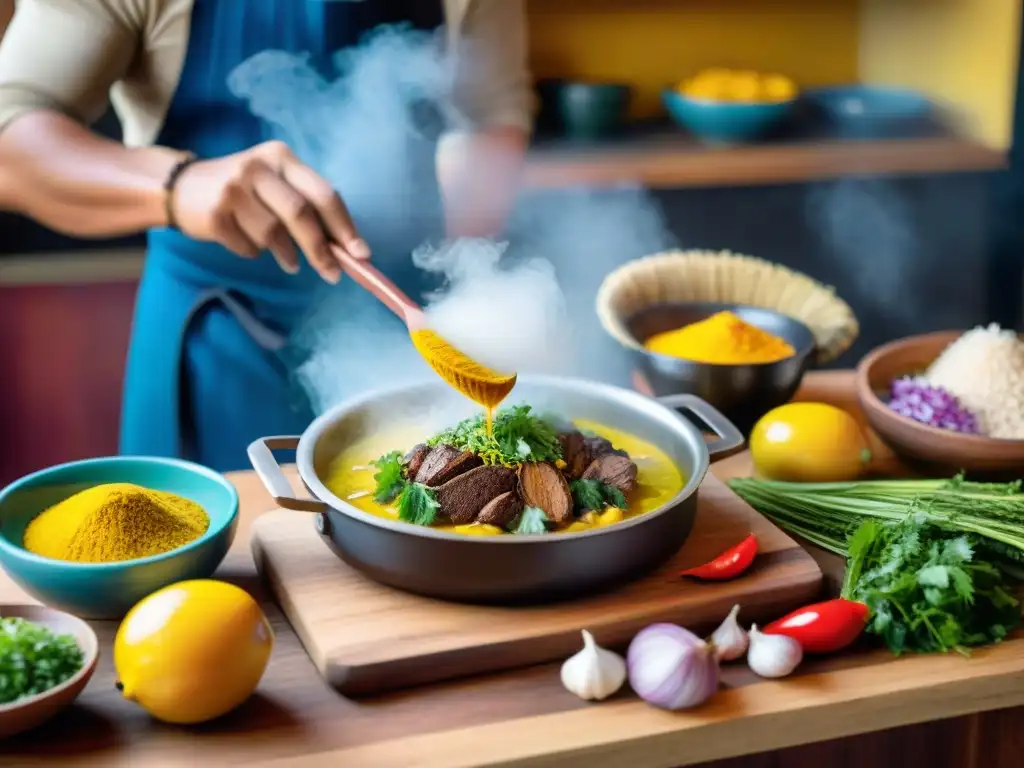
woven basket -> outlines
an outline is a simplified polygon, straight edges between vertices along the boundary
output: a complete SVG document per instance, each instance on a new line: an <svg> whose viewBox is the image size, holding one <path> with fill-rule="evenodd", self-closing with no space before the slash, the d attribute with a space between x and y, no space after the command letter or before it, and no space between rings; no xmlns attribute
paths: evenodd
<svg viewBox="0 0 1024 768"><path fill-rule="evenodd" d="M632 261L615 270L604 279L597 296L596 309L602 325L609 334L627 348L639 348L640 344L629 332L626 321L639 311L657 304L712 302L762 307L775 310L801 321L811 329L816 341L815 361L819 364L829 363L847 350L859 335L859 325L849 305L835 295L834 290L803 274L759 258L724 251L676 250L652 255Z"/></svg>

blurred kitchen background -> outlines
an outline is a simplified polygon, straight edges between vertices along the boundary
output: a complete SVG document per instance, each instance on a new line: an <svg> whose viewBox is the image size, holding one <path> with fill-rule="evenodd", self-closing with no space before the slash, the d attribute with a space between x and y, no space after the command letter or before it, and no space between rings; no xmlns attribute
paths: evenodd
<svg viewBox="0 0 1024 768"><path fill-rule="evenodd" d="M550 194L575 185L613 192L616 185L640 183L654 192L680 248L728 249L788 265L830 285L852 306L862 324L859 341L836 365L850 368L866 350L891 338L938 328L962 328L989 321L1024 326L1024 226L1019 75L1021 3L1016 0L594 0L529 0L532 65L545 110L525 177L529 194ZM70 240L15 216L3 215L0 243L0 422L0 485L27 471L60 461L116 452L120 391L135 289L143 258L143 238L112 242ZM804 96L751 136L728 143L713 141L715 128L684 112L668 115L663 91L710 67L785 75ZM621 84L628 88L574 88L565 81ZM116 137L117 121L109 115L101 129ZM621 253L622 262L645 254Z"/></svg>

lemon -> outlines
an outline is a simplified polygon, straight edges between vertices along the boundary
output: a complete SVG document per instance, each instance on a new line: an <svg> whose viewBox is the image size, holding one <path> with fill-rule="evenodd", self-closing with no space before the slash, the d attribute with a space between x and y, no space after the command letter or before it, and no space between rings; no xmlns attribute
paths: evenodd
<svg viewBox="0 0 1024 768"><path fill-rule="evenodd" d="M797 89L795 84L791 79L779 74L771 74L764 77L761 84L762 88L762 95L765 101L772 102L779 102L792 100L797 94Z"/></svg>
<svg viewBox="0 0 1024 768"><path fill-rule="evenodd" d="M858 422L847 412L834 406L822 403L789 403L774 409L761 418L752 430L749 445L755 468L759 474L767 479L804 482L827 482L853 480L859 476L870 458L867 440Z"/></svg>
<svg viewBox="0 0 1024 768"><path fill-rule="evenodd" d="M729 84L733 75L728 69L718 68L711 68L702 71L682 83L678 90L685 96L697 99L720 100L728 97Z"/></svg>
<svg viewBox="0 0 1024 768"><path fill-rule="evenodd" d="M247 699L256 688L265 669L273 646L273 634L268 621L256 601L240 587L214 580L192 580L171 585L151 594L133 607L119 627L114 644L114 664L123 697L137 703L157 719L176 724L191 724L213 719L230 711Z"/></svg>
<svg viewBox="0 0 1024 768"><path fill-rule="evenodd" d="M750 71L739 71L734 74L729 84L729 94L734 101L743 102L755 102L759 101L760 95L760 77L756 72Z"/></svg>

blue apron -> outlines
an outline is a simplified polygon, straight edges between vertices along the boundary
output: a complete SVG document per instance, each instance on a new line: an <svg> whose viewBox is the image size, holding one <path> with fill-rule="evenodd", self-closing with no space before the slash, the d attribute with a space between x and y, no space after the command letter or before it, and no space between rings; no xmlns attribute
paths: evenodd
<svg viewBox="0 0 1024 768"><path fill-rule="evenodd" d="M329 288L305 263L297 276L286 275L267 252L255 260L241 259L218 245L197 242L177 232L161 228L149 233L148 254L137 298L124 390L121 429L121 453L185 457L224 472L247 467L246 446L261 435L302 433L314 415L308 396L295 382L294 371L304 352L292 341L303 332L311 316L357 316L371 323L391 322L396 339L408 346L407 335L393 319L381 320L384 310L350 280ZM181 79L158 141L162 145L193 151L202 158L222 156L248 148L274 135L227 89L230 72L253 54L270 49L309 54L326 68L332 52L356 44L365 32L383 23L408 20L424 30L441 25L441 4L387 0L344 2L311 0L195 0L187 52ZM386 243L369 241L379 265L415 296L419 292L408 251L415 237ZM422 163L432 163L432 153L423 151ZM436 201L425 201L425 208L440 207ZM358 209L352 213L362 228ZM419 232L420 238L437 232Z"/></svg>

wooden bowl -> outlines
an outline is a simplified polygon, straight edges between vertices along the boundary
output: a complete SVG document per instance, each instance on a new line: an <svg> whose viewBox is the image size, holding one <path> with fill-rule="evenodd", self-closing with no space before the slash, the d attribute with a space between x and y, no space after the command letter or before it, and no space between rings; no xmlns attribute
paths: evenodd
<svg viewBox="0 0 1024 768"><path fill-rule="evenodd" d="M37 695L6 704L0 705L0 739L31 729L45 722L74 701L89 681L96 667L99 653L97 637L89 625L75 616L43 606L42 605L0 605L0 618L18 617L43 626L58 634L68 634L74 637L83 654L83 665L77 673L60 685Z"/></svg>
<svg viewBox="0 0 1024 768"><path fill-rule="evenodd" d="M857 367L856 382L859 401L868 423L894 452L905 458L918 463L930 473L952 475L962 470L970 475L999 477L1024 477L1024 440L1010 440L958 433L929 426L891 411L882 397L887 395L892 381L902 376L923 373L947 346L963 334L959 331L947 331L905 338L879 347L866 356Z"/></svg>

